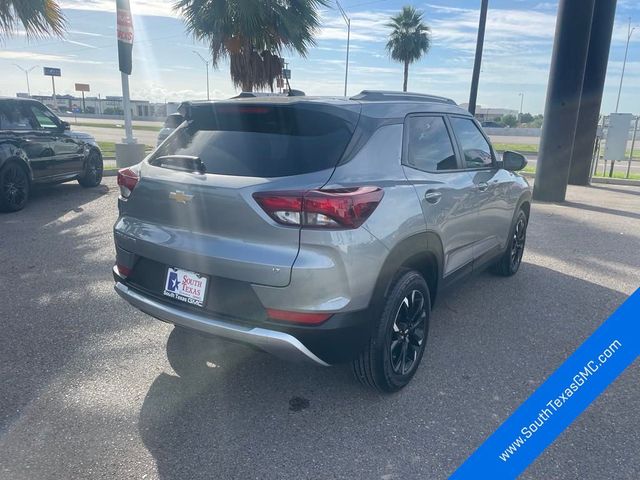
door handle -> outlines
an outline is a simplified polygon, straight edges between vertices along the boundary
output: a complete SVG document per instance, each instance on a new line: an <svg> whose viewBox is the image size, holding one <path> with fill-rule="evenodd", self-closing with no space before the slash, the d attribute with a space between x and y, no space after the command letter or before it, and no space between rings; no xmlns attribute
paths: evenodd
<svg viewBox="0 0 640 480"><path fill-rule="evenodd" d="M488 184L485 182L480 182L477 186L478 190L481 192L485 192L488 188Z"/></svg>
<svg viewBox="0 0 640 480"><path fill-rule="evenodd" d="M440 200L442 196L442 193L438 191L434 190L428 190L427 192L426 190L424 197L426 201L432 204L437 204Z"/></svg>

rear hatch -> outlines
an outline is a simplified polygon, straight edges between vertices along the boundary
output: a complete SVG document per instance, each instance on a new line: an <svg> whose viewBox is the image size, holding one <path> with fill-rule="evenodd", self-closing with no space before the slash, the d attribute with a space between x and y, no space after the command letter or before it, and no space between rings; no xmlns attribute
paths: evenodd
<svg viewBox="0 0 640 480"><path fill-rule="evenodd" d="M335 105L310 101L252 102L242 101L190 104L186 120L140 167L140 179L128 199L121 201L121 214L115 229L117 246L145 262L153 262L158 272L168 266L186 269L210 276L244 282L280 287L288 285L299 247L300 227L279 225L264 212L253 197L255 192L315 189L325 184L352 138L359 115L360 105L346 102Z"/></svg>

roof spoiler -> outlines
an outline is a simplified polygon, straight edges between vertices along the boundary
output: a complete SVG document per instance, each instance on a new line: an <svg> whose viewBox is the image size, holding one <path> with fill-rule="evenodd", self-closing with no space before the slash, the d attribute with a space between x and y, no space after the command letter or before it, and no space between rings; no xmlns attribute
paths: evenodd
<svg viewBox="0 0 640 480"><path fill-rule="evenodd" d="M444 103L453 105L457 105L455 101L449 98L426 94L407 92L376 90L365 90L354 96L350 97L351 100L378 101L406 101L419 102L440 103Z"/></svg>

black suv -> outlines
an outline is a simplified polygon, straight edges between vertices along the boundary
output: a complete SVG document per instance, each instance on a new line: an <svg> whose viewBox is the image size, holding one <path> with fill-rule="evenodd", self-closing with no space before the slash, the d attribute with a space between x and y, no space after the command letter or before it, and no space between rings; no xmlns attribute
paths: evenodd
<svg viewBox="0 0 640 480"><path fill-rule="evenodd" d="M90 135L70 131L69 124L61 120L43 104L35 100L15 98L0 98L0 211L16 211L22 209L28 200L30 191L34 184L57 183L76 180L84 187L95 187L101 183L103 171L102 155L96 142Z"/></svg>

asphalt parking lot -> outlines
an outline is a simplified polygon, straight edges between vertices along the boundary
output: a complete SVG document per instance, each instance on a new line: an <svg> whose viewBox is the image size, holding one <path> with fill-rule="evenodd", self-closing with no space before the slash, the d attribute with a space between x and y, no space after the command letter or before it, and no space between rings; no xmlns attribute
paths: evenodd
<svg viewBox="0 0 640 480"><path fill-rule="evenodd" d="M172 333L173 328L132 309L114 294L110 270L114 256L111 231L116 215L116 179L108 177L100 188L86 190L73 183L39 190L24 211L0 216L0 474L1 479L273 479L381 479L446 478L640 284L640 188L610 185L591 188L570 188L566 204L534 204L524 265L516 276L506 280L483 272L441 296L435 308L424 361L412 383L400 393L386 397L366 390L353 381L348 367L325 368L285 363L243 346ZM640 371L637 360L525 473L524 478L635 479L640 471Z"/></svg>

